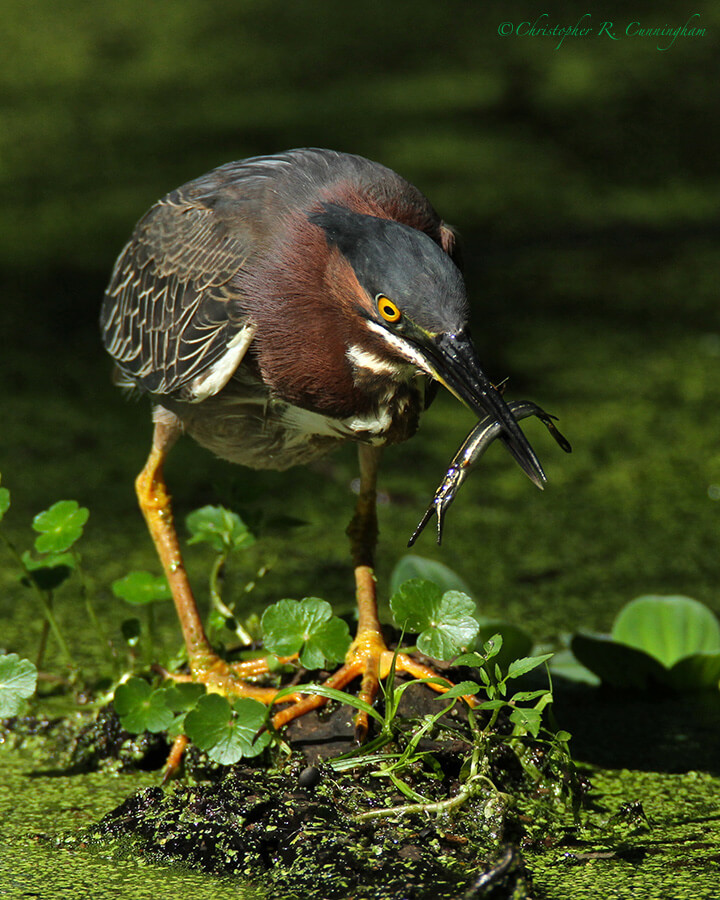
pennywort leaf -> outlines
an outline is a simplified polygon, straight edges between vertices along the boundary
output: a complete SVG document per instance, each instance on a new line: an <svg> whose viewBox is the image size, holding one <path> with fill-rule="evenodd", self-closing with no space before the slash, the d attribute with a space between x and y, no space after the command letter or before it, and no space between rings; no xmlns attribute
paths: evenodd
<svg viewBox="0 0 720 900"><path fill-rule="evenodd" d="M84 526L89 516L88 508L80 507L75 500L65 500L56 502L48 509L36 515L33 520L31 527L40 534L35 541L35 549L42 553L61 553L67 550L81 537Z"/></svg>
<svg viewBox="0 0 720 900"><path fill-rule="evenodd" d="M195 706L200 697L207 693L204 684L189 682L175 682L164 688L165 701L169 709L174 712L186 712Z"/></svg>
<svg viewBox="0 0 720 900"><path fill-rule="evenodd" d="M397 626L418 634L417 647L423 653L437 659L449 659L464 650L474 640L479 627L474 615L476 609L474 601L465 593L455 590L443 591L431 582L414 579L403 584L391 599L390 604Z"/></svg>
<svg viewBox="0 0 720 900"><path fill-rule="evenodd" d="M157 601L172 600L172 594L167 579L163 576L155 576L145 571L134 571L112 583L112 588L114 595L133 605L145 605Z"/></svg>
<svg viewBox="0 0 720 900"><path fill-rule="evenodd" d="M122 725L128 732L138 734L145 731L158 732L168 729L174 718L173 712L168 706L164 689L153 689L144 679L132 677L116 688L113 702Z"/></svg>
<svg viewBox="0 0 720 900"><path fill-rule="evenodd" d="M67 552L61 553L52 553L44 554L41 559L34 558L28 550L21 555L22 562L27 574L23 579L23 583L29 583L30 578L42 590L50 591L55 589L69 577L76 566L76 560L72 553Z"/></svg>
<svg viewBox="0 0 720 900"><path fill-rule="evenodd" d="M199 699L194 708L189 711L185 717L185 733L199 747L207 752L211 759L221 764L232 764L244 757L255 757L269 744L270 736L266 731L255 740L258 731L266 724L268 711L264 705L250 698L240 698L231 706L227 699L217 694L207 694Z"/></svg>
<svg viewBox="0 0 720 900"><path fill-rule="evenodd" d="M322 668L327 662L337 662L343 660L351 642L348 626L343 620L333 616L330 604L318 598L305 598L300 601L289 599L282 600L266 608L261 621L266 649L280 657L299 654L301 664L308 669Z"/></svg>
<svg viewBox="0 0 720 900"><path fill-rule="evenodd" d="M255 538L240 517L235 513L221 506L212 506L208 505L192 512L186 518L186 524L191 536L188 543L208 543L216 552L225 554L250 547L255 543Z"/></svg>
<svg viewBox="0 0 720 900"><path fill-rule="evenodd" d="M37 682L37 669L33 663L26 659L22 659L15 653L0 655L0 719L16 715L22 712L25 704L25 700L34 694Z"/></svg>
<svg viewBox="0 0 720 900"><path fill-rule="evenodd" d="M442 601L442 590L432 582L419 579L412 579L402 584L391 598L390 605L393 616L397 625L414 634L419 634L433 622L433 613Z"/></svg>
<svg viewBox="0 0 720 900"><path fill-rule="evenodd" d="M451 569L442 563L413 554L409 554L401 558L393 570L391 575L390 592L391 596L397 592L404 583L410 580L421 580L432 582L443 592L450 590L455 590L470 595L470 589L463 579Z"/></svg>
<svg viewBox="0 0 720 900"><path fill-rule="evenodd" d="M667 668L671 667L679 660L695 653L720 651L720 622L708 607L696 600L683 596L668 596L648 595L637 598L625 605L616 618L611 633L613 640L650 654Z"/></svg>

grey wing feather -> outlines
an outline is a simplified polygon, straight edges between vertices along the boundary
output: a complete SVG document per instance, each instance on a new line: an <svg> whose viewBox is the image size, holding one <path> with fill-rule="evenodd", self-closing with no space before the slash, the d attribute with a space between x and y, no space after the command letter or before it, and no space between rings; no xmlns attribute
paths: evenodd
<svg viewBox="0 0 720 900"><path fill-rule="evenodd" d="M443 229L438 215L420 192L391 170L360 157L314 148L306 148L226 164L173 192L159 202L143 217L117 262L105 295L101 316L104 345L117 362L124 379L150 393L197 402L221 389L241 360L254 335L254 326L245 311L237 276L256 252L262 252L273 221L281 220L290 207L301 210L318 199L318 184L330 191L335 183L345 182L356 185L405 222L428 233L452 254L452 232Z"/></svg>
<svg viewBox="0 0 720 900"><path fill-rule="evenodd" d="M248 254L251 241L249 230L245 235L241 227L231 231L214 211L179 189L157 203L140 222L115 265L102 307L101 323L104 345L126 377L141 389L157 395L172 395L185 400L199 400L219 389L229 379L252 339L253 327L241 313L242 303L232 282Z"/></svg>

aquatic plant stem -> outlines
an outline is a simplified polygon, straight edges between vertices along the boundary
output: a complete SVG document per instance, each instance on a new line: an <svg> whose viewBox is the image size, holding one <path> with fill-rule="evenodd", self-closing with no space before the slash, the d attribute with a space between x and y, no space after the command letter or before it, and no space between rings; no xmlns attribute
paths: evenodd
<svg viewBox="0 0 720 900"><path fill-rule="evenodd" d="M24 573L25 579L37 597L43 610L47 623L57 642L61 652L72 672L71 682L78 671L78 667L68 645L63 636L52 609L52 591L45 592L39 587L15 546L4 534L0 533L0 537Z"/></svg>
<svg viewBox="0 0 720 900"><path fill-rule="evenodd" d="M243 645L250 646L253 642L252 636L248 632L237 620L235 614L231 608L226 605L222 599L220 587L228 555L227 553L221 553L216 558L213 564L209 578L209 590L211 603L214 609L218 612L227 620L235 620L234 632Z"/></svg>
<svg viewBox="0 0 720 900"><path fill-rule="evenodd" d="M409 804L403 806L379 809L357 814L352 818L356 821L362 821L382 817L401 816L416 813L422 814L435 812L439 813L446 812L451 809L460 806L477 793L477 786L481 781L491 788L498 796L503 795L491 780L483 775L477 775L468 779L462 789L456 796L443 801Z"/></svg>

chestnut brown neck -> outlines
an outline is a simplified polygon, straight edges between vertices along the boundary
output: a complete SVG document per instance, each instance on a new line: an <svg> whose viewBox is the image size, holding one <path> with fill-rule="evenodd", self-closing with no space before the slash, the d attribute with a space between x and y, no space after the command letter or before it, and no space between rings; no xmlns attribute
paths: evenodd
<svg viewBox="0 0 720 900"><path fill-rule="evenodd" d="M372 337L352 306L352 296L361 290L350 266L335 250L329 250L322 231L302 217L289 231L293 239L280 241L244 278L243 290L248 298L248 312L258 326L254 347L263 381L279 399L337 419L367 412L372 406L372 397L357 389L347 351L352 344L367 344Z"/></svg>

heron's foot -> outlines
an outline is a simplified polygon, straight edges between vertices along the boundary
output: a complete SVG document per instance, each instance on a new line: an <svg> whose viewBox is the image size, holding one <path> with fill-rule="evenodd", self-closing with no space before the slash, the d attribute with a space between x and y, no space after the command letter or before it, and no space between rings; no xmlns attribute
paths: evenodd
<svg viewBox="0 0 720 900"><path fill-rule="evenodd" d="M321 685L341 691L357 677L362 679L357 697L372 707L377 695L381 681L386 680L394 664L395 672L407 674L414 678L428 680L428 686L441 693L453 687L453 683L431 668L415 660L408 654L389 650L379 630L359 631L347 654L344 665ZM313 693L298 700L274 715L272 722L274 729L279 729L303 715L326 704L328 698ZM358 742L365 741L369 728L368 713L360 709L355 716L355 737ZM474 699L468 696L467 701L474 705ZM302 694L301 684L296 693Z"/></svg>
<svg viewBox="0 0 720 900"><path fill-rule="evenodd" d="M189 682L203 684L209 693L218 693L231 700L241 697L249 697L267 705L272 704L278 691L276 687L268 687L250 683L247 679L259 678L270 674L270 665L265 657L239 662L229 663L213 653L207 653L200 659L190 660L190 674L162 672L169 679L179 682ZM281 664L291 663L297 660L297 656L278 659Z"/></svg>
<svg viewBox="0 0 720 900"><path fill-rule="evenodd" d="M231 700L247 696L269 706L273 703L279 689L250 683L246 679L262 677L271 673L267 658L259 658L242 662L228 663L212 652L208 652L200 659L191 660L191 673L172 673L160 667L156 669L166 678L175 682L203 684L208 693L218 693ZM175 739L164 768L163 783L178 774L189 739L182 733ZM295 662L297 656L278 659L282 663ZM298 693L288 696L289 700L299 702L302 696Z"/></svg>

